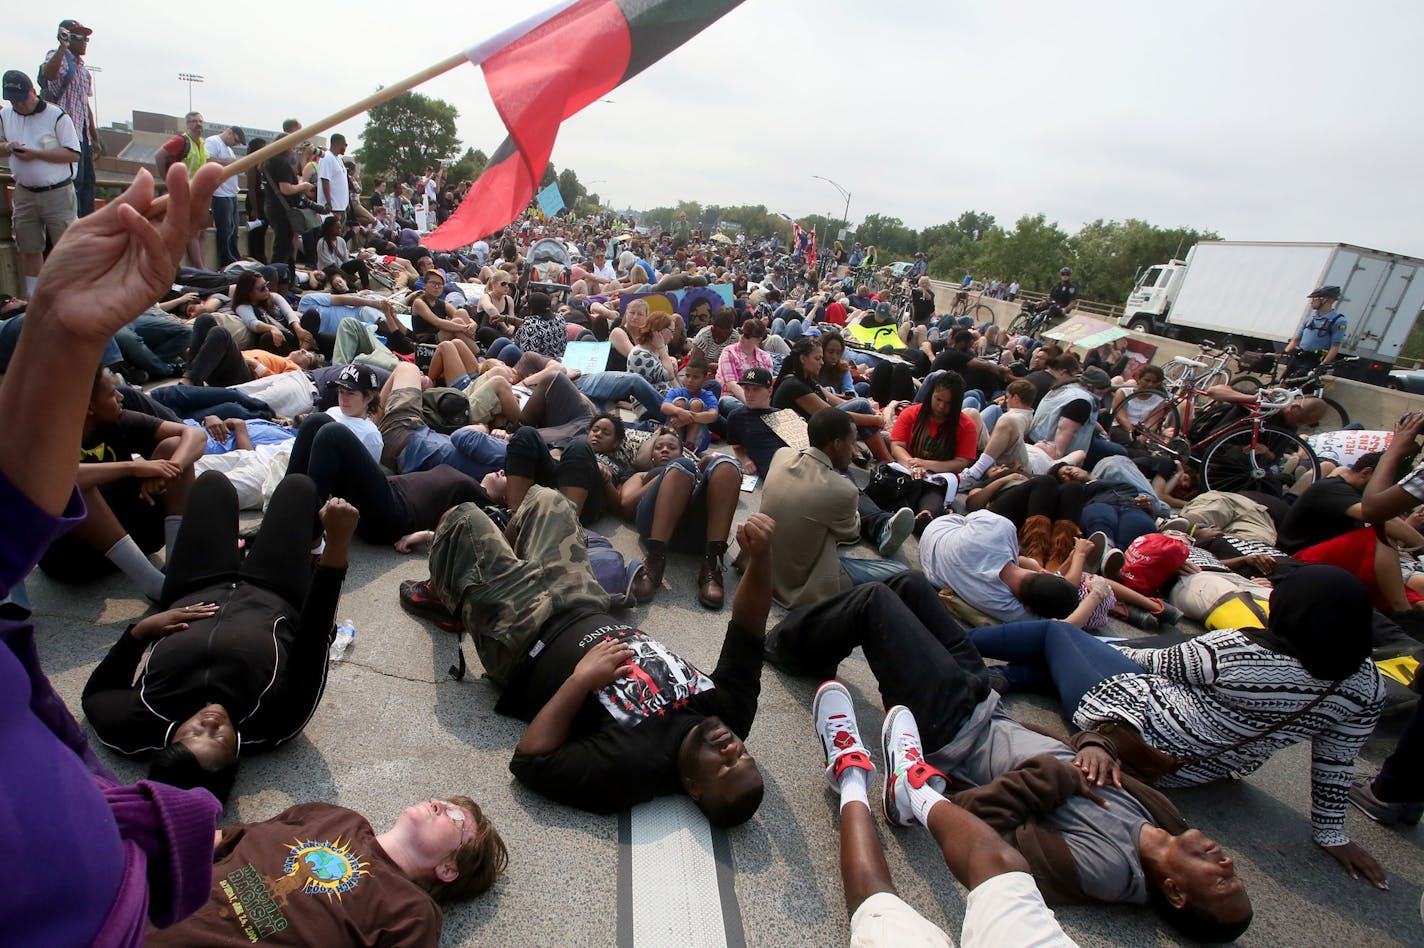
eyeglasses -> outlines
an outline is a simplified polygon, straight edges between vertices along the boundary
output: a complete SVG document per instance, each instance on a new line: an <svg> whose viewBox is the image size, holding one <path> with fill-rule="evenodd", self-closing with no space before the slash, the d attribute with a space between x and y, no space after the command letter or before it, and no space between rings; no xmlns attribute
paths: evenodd
<svg viewBox="0 0 1424 948"><path fill-rule="evenodd" d="M254 286L254 291L260 292L269 290L269 284L264 282L265 283L259 284Z"/></svg>

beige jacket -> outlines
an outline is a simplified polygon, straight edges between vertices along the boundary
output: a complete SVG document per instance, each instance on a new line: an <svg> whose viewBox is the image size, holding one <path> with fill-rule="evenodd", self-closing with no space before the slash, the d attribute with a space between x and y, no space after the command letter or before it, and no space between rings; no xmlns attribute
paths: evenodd
<svg viewBox="0 0 1424 948"><path fill-rule="evenodd" d="M763 486L761 510L777 523L772 573L774 598L788 608L813 603L848 589L851 584L841 566L835 549L839 544L856 542L860 537L857 489L852 481L835 470L827 456L815 447L802 450L782 448L774 457Z"/></svg>

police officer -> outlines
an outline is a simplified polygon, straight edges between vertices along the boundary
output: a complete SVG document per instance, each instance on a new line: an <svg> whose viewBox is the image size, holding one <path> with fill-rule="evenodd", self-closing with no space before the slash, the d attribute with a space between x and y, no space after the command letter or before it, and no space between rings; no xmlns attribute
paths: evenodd
<svg viewBox="0 0 1424 948"><path fill-rule="evenodd" d="M1288 358L1287 377L1300 375L1317 366L1328 365L1337 358L1340 347L1346 338L1347 325L1345 317L1334 308L1342 293L1337 285L1320 286L1309 295L1309 304L1312 311L1283 351Z"/></svg>
<svg viewBox="0 0 1424 948"><path fill-rule="evenodd" d="M1076 306L1078 301L1078 291L1075 285L1071 280L1072 270L1065 266L1059 270L1060 280L1048 294L1050 300L1057 305L1063 311L1064 315L1070 314Z"/></svg>

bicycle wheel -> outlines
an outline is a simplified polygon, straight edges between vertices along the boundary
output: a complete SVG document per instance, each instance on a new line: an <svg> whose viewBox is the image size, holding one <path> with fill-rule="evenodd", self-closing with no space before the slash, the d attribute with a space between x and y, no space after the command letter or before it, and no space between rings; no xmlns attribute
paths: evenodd
<svg viewBox="0 0 1424 948"><path fill-rule="evenodd" d="M1265 384L1259 376L1248 374L1243 374L1235 377L1230 380L1231 387L1237 391L1247 394L1256 394Z"/></svg>
<svg viewBox="0 0 1424 948"><path fill-rule="evenodd" d="M1212 442L1204 454L1203 476L1207 490L1229 492L1252 490L1277 495L1309 470L1314 478L1319 478L1319 460L1305 441L1293 434L1276 429L1262 428L1256 433L1248 427L1228 434Z"/></svg>
<svg viewBox="0 0 1424 948"><path fill-rule="evenodd" d="M988 323L993 323L995 320L994 310L989 306L981 302L975 305L970 313L976 327Z"/></svg>
<svg viewBox="0 0 1424 948"><path fill-rule="evenodd" d="M1032 323L1032 319L1029 314L1021 312L1013 318L1008 327L1008 331L1010 335L1015 337L1029 334L1029 330Z"/></svg>
<svg viewBox="0 0 1424 948"><path fill-rule="evenodd" d="M1167 441L1182 431L1180 414L1170 396L1165 392L1158 390L1140 390L1126 397L1119 411L1124 412L1132 424L1134 432L1140 429L1150 432Z"/></svg>
<svg viewBox="0 0 1424 948"><path fill-rule="evenodd" d="M1216 369L1195 380L1194 387L1198 390L1194 396L1194 410L1201 411L1216 403L1204 391L1215 386L1224 386L1229 385L1229 376L1225 369Z"/></svg>

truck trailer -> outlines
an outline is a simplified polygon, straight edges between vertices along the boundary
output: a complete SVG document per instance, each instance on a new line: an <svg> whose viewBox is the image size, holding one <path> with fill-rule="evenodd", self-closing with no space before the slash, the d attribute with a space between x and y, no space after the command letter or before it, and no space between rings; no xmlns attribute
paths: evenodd
<svg viewBox="0 0 1424 948"><path fill-rule="evenodd" d="M1189 339L1210 338L1247 347L1282 349L1309 314L1308 293L1322 285L1338 285L1343 293L1336 309L1346 318L1347 334L1341 353L1360 357L1360 361L1344 367L1337 374L1383 385L1424 304L1424 260L1342 243L1291 243L1205 241L1193 246L1186 258L1147 268L1138 278L1119 324L1140 331Z"/></svg>

